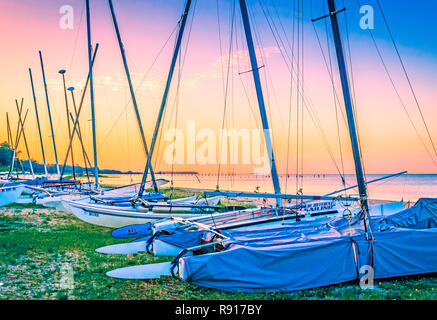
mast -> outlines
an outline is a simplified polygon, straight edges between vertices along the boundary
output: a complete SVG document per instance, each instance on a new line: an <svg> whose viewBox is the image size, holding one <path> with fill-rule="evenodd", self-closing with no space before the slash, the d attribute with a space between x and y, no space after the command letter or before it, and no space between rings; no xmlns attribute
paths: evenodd
<svg viewBox="0 0 437 320"><path fill-rule="evenodd" d="M46 81L44 67L41 50L39 53L41 65L43 80L45 91L48 113L50 124L52 139L56 164L56 166L58 177L60 177L60 173L58 161L56 146L52 120L50 108L50 106L48 94Z"/></svg>
<svg viewBox="0 0 437 320"><path fill-rule="evenodd" d="M6 112L7 127L8 143L9 147L12 148L12 145L13 141L11 131L9 119L8 112Z"/></svg>
<svg viewBox="0 0 437 320"><path fill-rule="evenodd" d="M48 174L46 162L44 149L40 124L37 106L37 104L34 87L33 79L32 75L31 68L29 68L29 72L31 85L34 103L35 110L37 123L40 141L42 154L43 159L44 169L46 177L48 177Z"/></svg>
<svg viewBox="0 0 437 320"><path fill-rule="evenodd" d="M149 155L148 149L142 124L134 91L127 62L125 52L124 45L123 45L118 25L116 17L113 6L112 0L108 0L114 26L116 33L119 46L122 57L123 62L126 75L128 82L133 104L141 136L143 145L147 159ZM155 176L152 166L150 166L150 172L152 180L153 185L155 192L158 192L158 188L156 183Z"/></svg>
<svg viewBox="0 0 437 320"><path fill-rule="evenodd" d="M72 139L72 135L70 123L69 109L68 104L67 94L65 80L65 74L66 70L63 69L57 72L62 75L63 82L64 94L66 107L66 111L67 123L68 133L69 139ZM75 180L76 178L74 162L73 147L71 147L71 158L73 174L73 179Z"/></svg>
<svg viewBox="0 0 437 320"><path fill-rule="evenodd" d="M343 48L343 45L337 15L338 13L336 9L335 0L328 0L329 14L331 21L336 50L337 59L341 81L348 123L349 131L353 154L358 187L362 209L365 211L365 218L371 219L367 213L368 211L368 205L366 184L363 169L362 161L357 134L356 125L353 109L353 106L350 91L349 82ZM366 223L364 224L367 233Z"/></svg>
<svg viewBox="0 0 437 320"><path fill-rule="evenodd" d="M74 109L77 120L77 129L74 125L73 131L75 129L77 130L75 131L78 135L79 140L81 144L82 149L82 153L88 182L89 184L89 179L88 166L92 167L91 166L91 164L86 153L86 151L83 143L81 131L79 122L78 117L78 113L75 100L74 93L74 87L69 87L68 89L71 93L73 104ZM75 121L73 117L70 112L73 123L75 123ZM88 162L88 165L87 164L87 160Z"/></svg>
<svg viewBox="0 0 437 320"><path fill-rule="evenodd" d="M86 94L90 78L89 74L88 72L87 80L86 80L84 89L83 89L79 105L77 112L76 119L74 122L73 127L73 133L70 139L68 149L67 147L67 152L63 164L61 172L61 177L63 176L68 157L72 146L72 141L74 136L74 132L77 132L76 128L79 124L79 115L81 112L85 95ZM93 56L92 61L93 65L94 63L99 46L98 42L95 47ZM93 167L89 163L90 168Z"/></svg>
<svg viewBox="0 0 437 320"><path fill-rule="evenodd" d="M17 150L23 131L23 127L19 126L22 122L23 124L25 123L27 118L28 111L27 109L24 118L25 119L21 122L20 119L18 120L16 138L15 143L12 160L11 161L10 170L7 178L11 178L12 175L15 162L15 158L16 156L19 152L17 154ZM24 175L24 167L23 167L19 158L17 158L18 161L22 167L22 171ZM22 104L20 108L20 114L22 110ZM18 172L17 174L17 179L18 177Z"/></svg>
<svg viewBox="0 0 437 320"><path fill-rule="evenodd" d="M35 178L34 173L33 167L29 151L26 137L24 129L24 124L22 121L21 114L21 110L19 106L18 107L18 102L19 101L15 100L18 114L20 123L21 123L21 127L23 131L22 131L25 144L26 151L28 158L29 165L31 174L33 179ZM23 97L21 101L21 107L23 104Z"/></svg>
<svg viewBox="0 0 437 320"><path fill-rule="evenodd" d="M268 156L269 156L271 173L275 194L279 194L281 193L274 155L273 148L269 126L268 120L265 108L265 104L263 94L259 73L259 68L257 62L253 41L250 25L247 9L246 2L245 0L239 0L242 17L245 33L249 54L252 70L253 77L255 86L262 123L263 127L264 135ZM280 207L282 206L280 199L278 197L277 202L277 206Z"/></svg>
<svg viewBox="0 0 437 320"><path fill-rule="evenodd" d="M20 125L21 122L18 120L16 135L16 136L13 153L11 161L10 168L8 175L8 179L12 177L14 165L15 163L16 151L19 139L19 133L21 136ZM27 117L27 113L26 111L26 115ZM11 143L13 142L12 140ZM20 110L21 112L21 109ZM11 146L12 148L12 145Z"/></svg>
<svg viewBox="0 0 437 320"><path fill-rule="evenodd" d="M163 114L166 104L171 83L180 48L185 27L191 3L191 0L187 0L185 6L184 12L181 19L180 23L180 27L178 32L176 45L174 50L169 72L161 104L155 128L153 135L148 157L140 188L138 195L140 197L143 195L148 172L151 167L151 162L155 145L161 122Z"/></svg>
<svg viewBox="0 0 437 320"><path fill-rule="evenodd" d="M93 66L92 51L91 32L90 17L90 13L89 0L86 0L86 7L87 29L88 51L89 72L90 94L91 106L92 124L93 142L94 164L95 187L96 189L99 187L98 178L98 172L97 151L96 133L95 114L94 95L93 78L93 74L92 70Z"/></svg>

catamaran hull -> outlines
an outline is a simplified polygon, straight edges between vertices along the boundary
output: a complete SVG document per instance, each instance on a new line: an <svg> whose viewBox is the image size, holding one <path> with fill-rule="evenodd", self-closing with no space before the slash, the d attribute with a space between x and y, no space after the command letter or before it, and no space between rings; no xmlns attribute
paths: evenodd
<svg viewBox="0 0 437 320"><path fill-rule="evenodd" d="M151 211L144 207L122 206L114 206L98 204L84 201L80 201L62 200L63 206L67 208L78 218L86 222L97 225L112 228L118 228L136 224L153 223L163 219L167 219L171 216L175 216L185 218L190 218L203 215L198 208L192 208L194 197L187 197L187 198L172 200L168 203L162 203L161 205L153 207ZM217 204L220 199L211 199L213 204ZM199 201L198 203L205 204Z"/></svg>
<svg viewBox="0 0 437 320"><path fill-rule="evenodd" d="M10 187L0 188L0 207L8 205L16 202L21 195L25 187L21 186L17 186L15 187Z"/></svg>
<svg viewBox="0 0 437 320"><path fill-rule="evenodd" d="M36 204L41 205L45 207L55 209L56 211L63 212L69 212L71 207L64 205L66 203L62 200L68 200L79 199L83 197L84 196L67 196L63 195L65 196L56 196L37 199L36 200Z"/></svg>
<svg viewBox="0 0 437 320"><path fill-rule="evenodd" d="M74 215L81 220L96 225L112 228L118 228L130 225L137 224L153 223L159 220L169 218L169 214L165 213L147 212L137 212L133 211L129 212L117 210L102 209L82 208L76 206L70 202L69 207ZM198 213L171 213L171 215L186 218L190 218L201 215Z"/></svg>

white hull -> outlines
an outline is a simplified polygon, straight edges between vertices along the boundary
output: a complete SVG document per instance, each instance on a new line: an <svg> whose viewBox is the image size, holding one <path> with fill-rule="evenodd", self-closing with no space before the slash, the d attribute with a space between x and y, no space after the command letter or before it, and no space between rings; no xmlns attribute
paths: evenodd
<svg viewBox="0 0 437 320"><path fill-rule="evenodd" d="M8 187L0 188L0 207L8 205L16 202L21 195L24 189L24 186L18 185L20 186Z"/></svg>
<svg viewBox="0 0 437 320"><path fill-rule="evenodd" d="M171 216L175 216L185 218L190 218L204 215L204 213L197 212L191 208L172 206L171 210L167 207L157 207L150 211L146 208L142 207L134 207L130 206L122 207L97 204L86 201L80 201L62 200L64 207L68 207L71 212L78 218L83 221L97 225L112 228L118 228L135 224L154 223L158 221L158 220L167 219ZM193 204L194 197L190 197L186 198L174 200L170 202L173 206L174 203L185 204ZM170 203L162 202L162 205L167 205Z"/></svg>
<svg viewBox="0 0 437 320"><path fill-rule="evenodd" d="M74 205L71 200L68 204L69 208L76 217L83 221L96 225L112 228L118 228L135 224L144 224L149 222L153 223L159 220L169 218L169 214L164 213L146 212L124 211L119 210L101 209L101 208L97 210L93 208L81 208ZM189 218L200 215L199 214L187 213L185 214L176 214L178 217Z"/></svg>
<svg viewBox="0 0 437 320"><path fill-rule="evenodd" d="M55 196L36 199L36 204L41 205L45 206L44 207L56 209L57 211L64 212L68 212L70 211L70 207L64 205L64 201L62 200L75 200L84 199L83 195L64 195L62 196Z"/></svg>

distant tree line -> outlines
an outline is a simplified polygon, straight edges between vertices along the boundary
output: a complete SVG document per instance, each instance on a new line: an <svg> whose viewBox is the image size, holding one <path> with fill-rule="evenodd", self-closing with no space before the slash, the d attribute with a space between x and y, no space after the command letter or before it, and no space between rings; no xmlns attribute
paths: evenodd
<svg viewBox="0 0 437 320"><path fill-rule="evenodd" d="M13 154L13 150L6 141L0 144L0 167L2 167L2 171L9 170L12 160ZM21 171L30 172L30 165L27 159L23 160L16 157L15 160L14 171ZM33 160L31 160L34 173L39 174L45 174L44 165L37 162ZM103 169L98 172L104 174L123 174L124 172L117 170ZM86 168L79 166L75 166L75 173L79 175L86 175ZM53 174L57 173L56 165L47 165L47 169L49 173ZM68 174L72 174L73 170L71 165L66 165L64 173ZM88 169L89 176L93 174L93 170L89 168ZM136 172L129 171L128 174L135 174ZM21 154L18 151L17 154Z"/></svg>

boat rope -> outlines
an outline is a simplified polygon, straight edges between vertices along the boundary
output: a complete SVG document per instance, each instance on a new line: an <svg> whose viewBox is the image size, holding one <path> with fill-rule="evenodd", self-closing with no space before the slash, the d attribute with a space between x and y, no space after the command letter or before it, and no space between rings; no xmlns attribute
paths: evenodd
<svg viewBox="0 0 437 320"><path fill-rule="evenodd" d="M167 117L168 112L168 108L166 108L161 122L165 123L166 119L169 118L168 122L171 123L172 118L176 108L178 109L179 103L180 89L180 85L185 64L190 41L191 39L192 29L198 1L195 0L193 6L191 17L190 25L187 32L188 32L186 39L184 54L182 56L182 44L179 49L178 60L178 74L174 100L171 112L170 113L170 117ZM164 147L164 143L160 143L163 133L163 126L161 126L158 133L157 142L158 149L156 153L157 156L155 157L153 167L157 167L157 163L162 163L162 157L165 155L162 151ZM176 40L175 38L174 49L176 46Z"/></svg>
<svg viewBox="0 0 437 320"><path fill-rule="evenodd" d="M70 60L69 67L67 70L72 70L72 68L74 60L76 54L77 44L79 37L79 36L81 29L83 19L85 8L85 2L83 2L83 3L80 16L79 24L77 28L76 29L76 33L74 42L72 55ZM67 73L66 79L68 83L70 80L70 75L73 73Z"/></svg>
<svg viewBox="0 0 437 320"><path fill-rule="evenodd" d="M225 125L226 116L228 104L229 80L230 72L230 68L233 50L234 29L235 21L235 0L233 1L232 9L230 32L230 37L228 54L228 58L226 76L225 88L224 97L224 107L223 111L221 128L222 130L222 134L220 138L219 149L219 161L217 175L216 189L219 190L220 180L221 169L223 145L223 137Z"/></svg>
<svg viewBox="0 0 437 320"><path fill-rule="evenodd" d="M313 27L319 47L321 51L322 55L331 83L333 89L334 101L335 114L336 118L337 132L341 165L341 171L334 158L333 151L329 148L328 152L330 155L336 167L336 169L342 181L343 186L346 185L344 169L343 154L341 144L340 130L340 126L338 118L338 109L340 109L344 123L347 127L345 116L343 111L340 106L341 105L337 91L335 87L335 83L333 75L333 70L329 38L327 28L327 23L325 19L325 29L328 49L328 53L329 54L325 54L317 28L316 28L314 19L312 19L313 23ZM326 56L328 55L329 59L329 64L328 61ZM324 11L326 10L324 5ZM310 16L313 16L312 12ZM312 4L311 9L312 11Z"/></svg>
<svg viewBox="0 0 437 320"><path fill-rule="evenodd" d="M268 11L268 9L265 9L266 14L265 15L270 29L273 35L278 48L279 48L281 55L288 69L291 74L295 73L296 75L293 81L296 82L297 98L301 97L302 102L316 128L318 133L323 141L323 146L327 149L328 153L336 168L341 176L341 172L336 162L319 119L312 105L311 99L307 94L308 90L305 85L304 81L302 81L302 76L297 76L302 74L300 66L298 71L296 70L293 63L290 62L293 61L297 64L297 58L292 50L291 54L285 53L283 51L284 46L284 41L282 41L281 36L277 30L278 30L275 26L274 22L270 22ZM292 46L285 32L285 36L290 49ZM296 43L293 39L292 44ZM286 58L292 56L288 59ZM299 81L296 80L299 78ZM299 35L301 37L300 32Z"/></svg>
<svg viewBox="0 0 437 320"><path fill-rule="evenodd" d="M422 121L424 125L429 139L431 143L433 150L437 158L437 151L429 129L423 113L421 107L419 103L418 98L414 89L409 75L407 71L399 50L393 35L387 19L385 15L379 0L377 0L377 3L382 15L385 24L391 40L402 68L410 89L412 93L414 100L421 117Z"/></svg>
<svg viewBox="0 0 437 320"><path fill-rule="evenodd" d="M428 148L410 114L401 96L392 76L384 59L381 51L377 43L373 33L371 29L368 29L373 44L387 76L400 103L408 119L414 130L425 150L428 154L431 160L437 168L437 161L436 161ZM360 0L357 0L357 5L361 7Z"/></svg>
<svg viewBox="0 0 437 320"><path fill-rule="evenodd" d="M134 90L135 94L139 90L144 82L156 63L158 59L161 55L163 51L167 46L168 43L173 36L173 35L178 29L179 24L176 24L169 36L164 43L158 52L153 61L138 84ZM105 143L116 126L127 108L131 103L131 98L125 105L118 116L116 118L113 124L99 145L99 149L102 148Z"/></svg>
<svg viewBox="0 0 437 320"><path fill-rule="evenodd" d="M291 119L293 99L293 72L290 72L290 85L289 100L288 121L287 144L286 172L285 187L285 193L289 192L288 191L289 166L290 153L291 137L290 138L291 132ZM292 37L291 44L292 42L291 48L291 52L294 52L294 48L295 26L295 19L296 1L293 1L292 18ZM285 216L284 214L284 218L285 220ZM284 224L284 219L283 222Z"/></svg>
<svg viewBox="0 0 437 320"><path fill-rule="evenodd" d="M338 143L340 159L341 167L341 172L340 176L342 181L343 187L346 188L345 172L342 148L340 129L339 119L338 112L339 107L341 111L341 105L337 104L336 95L336 90L334 81L333 76L333 65L331 55L331 47L328 34L328 26L327 19L324 19L325 30L326 36L326 42L328 51L329 63L329 72L331 80L335 113L336 120L337 134ZM326 8L324 0L323 3L324 12L326 13ZM314 27L314 22L313 25Z"/></svg>

